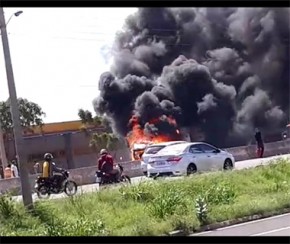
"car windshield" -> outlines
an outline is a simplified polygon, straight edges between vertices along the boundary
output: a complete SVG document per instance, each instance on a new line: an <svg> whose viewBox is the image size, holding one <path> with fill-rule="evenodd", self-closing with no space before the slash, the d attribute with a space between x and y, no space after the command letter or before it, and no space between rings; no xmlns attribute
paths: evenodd
<svg viewBox="0 0 290 244"><path fill-rule="evenodd" d="M155 154L165 147L166 146L152 146L148 147L145 151L144 154Z"/></svg>
<svg viewBox="0 0 290 244"><path fill-rule="evenodd" d="M178 144L176 145L168 146L158 152L158 154L179 154L183 152L184 152L188 145L186 144Z"/></svg>

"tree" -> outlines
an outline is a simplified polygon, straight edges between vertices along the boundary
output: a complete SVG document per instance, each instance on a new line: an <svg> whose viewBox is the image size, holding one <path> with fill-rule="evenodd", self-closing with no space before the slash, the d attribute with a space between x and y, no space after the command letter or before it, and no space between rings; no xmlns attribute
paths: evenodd
<svg viewBox="0 0 290 244"><path fill-rule="evenodd" d="M41 126L43 125L43 121L42 116L46 115L45 114L42 109L39 105L33 102L27 100L27 99L20 98L18 99L18 103L20 114L20 118L21 124L23 128L28 129L33 126ZM13 126L12 125L12 118L10 110L10 102L9 100L5 102L0 102L0 121L2 129L5 133L12 133Z"/></svg>
<svg viewBox="0 0 290 244"><path fill-rule="evenodd" d="M92 134L89 146L94 149L95 152L99 152L102 148L106 148L110 151L114 151L120 147L120 139L110 132L112 131L109 123L108 120L103 117L97 116L93 117L92 113L90 111L82 109L80 109L79 108L78 115L81 120L83 125L81 128L88 136L90 135L87 129L88 129L89 126L98 126L104 127L106 131L110 131L109 132L100 133L96 133Z"/></svg>
<svg viewBox="0 0 290 244"><path fill-rule="evenodd" d="M39 105L35 103L22 98L18 98L18 104L20 115L20 121L23 128L23 129L27 130L31 130L32 125L33 126L42 126L43 124L42 116L46 115L45 114L42 109ZM1 103L0 101L0 123L4 136L4 141L7 141L8 138L13 138L13 130L12 132L13 127L12 116L10 110L10 102L8 99L6 102L2 101ZM6 155L9 155L9 150L8 152L9 146L6 150Z"/></svg>
<svg viewBox="0 0 290 244"><path fill-rule="evenodd" d="M81 120L83 124L89 124L93 123L94 120L93 119L92 113L91 112L87 110L79 109L78 114L78 115Z"/></svg>
<svg viewBox="0 0 290 244"><path fill-rule="evenodd" d="M119 140L114 134L104 132L106 133L99 133L101 134L95 133L93 134L90 143L90 147L91 147L98 151L102 149L103 148L105 148L109 150L115 150L117 147L118 142L119 144Z"/></svg>
<svg viewBox="0 0 290 244"><path fill-rule="evenodd" d="M120 141L118 137L117 137L112 133L108 133L104 132L106 133L94 133L91 138L89 146L94 149L95 152L99 152L102 148L104 148L110 151L114 151L118 149L120 145Z"/></svg>
<svg viewBox="0 0 290 244"><path fill-rule="evenodd" d="M98 126L102 126L103 124L103 118L99 116L97 116L93 117L91 112L87 110L79 109L78 114L79 117L84 126L86 126L86 127L90 125Z"/></svg>

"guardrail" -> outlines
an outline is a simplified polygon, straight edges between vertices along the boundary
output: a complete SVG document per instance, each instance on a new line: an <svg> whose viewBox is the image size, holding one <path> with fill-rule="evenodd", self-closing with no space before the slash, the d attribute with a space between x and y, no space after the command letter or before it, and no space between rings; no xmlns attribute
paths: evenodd
<svg viewBox="0 0 290 244"><path fill-rule="evenodd" d="M86 167L74 169L70 169L70 175L77 183L79 185L91 184L95 182L95 171L97 170L97 166L90 167ZM288 140L270 143L265 143L265 157L269 156L273 156L290 153L290 140ZM230 148L226 149L228 152L232 153L237 161L245 160L249 159L256 158L256 148L255 144L250 146L247 146ZM5 191L11 191L15 194L21 194L20 183L19 177L10 179L0 180L0 192ZM143 175L140 165L140 161L131 161L127 162L122 162L121 164L124 168L124 172L131 177L137 177ZM31 175L30 180L32 189L33 189L35 178L36 180L37 175Z"/></svg>

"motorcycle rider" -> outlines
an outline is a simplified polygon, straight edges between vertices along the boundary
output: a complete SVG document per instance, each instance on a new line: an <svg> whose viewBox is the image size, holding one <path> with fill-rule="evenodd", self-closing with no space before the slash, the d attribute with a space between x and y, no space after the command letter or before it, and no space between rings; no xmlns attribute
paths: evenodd
<svg viewBox="0 0 290 244"><path fill-rule="evenodd" d="M105 173L106 174L110 176L114 177L115 181L118 182L119 182L119 179L120 173L118 169L114 169L114 164L113 157L110 155L109 154L106 149L101 149L100 153L101 157L98 160L98 170Z"/></svg>
<svg viewBox="0 0 290 244"><path fill-rule="evenodd" d="M49 183L55 184L56 187L59 187L63 179L63 176L58 174L53 174L56 173L62 173L64 169L56 167L56 164L52 161L53 159L53 155L50 153L45 153L44 156L43 171L42 178L46 178Z"/></svg>

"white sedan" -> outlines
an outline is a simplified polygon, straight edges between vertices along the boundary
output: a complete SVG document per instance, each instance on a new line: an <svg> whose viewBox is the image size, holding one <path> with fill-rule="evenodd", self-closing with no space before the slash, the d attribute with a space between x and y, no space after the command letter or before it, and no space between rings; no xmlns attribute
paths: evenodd
<svg viewBox="0 0 290 244"><path fill-rule="evenodd" d="M141 158L141 168L143 172L144 175L147 176L147 166L149 158L156 154L157 153L161 150L168 146L170 146L182 143L188 143L185 141L168 141L170 142L165 142L152 144L147 146Z"/></svg>
<svg viewBox="0 0 290 244"><path fill-rule="evenodd" d="M199 171L199 172L217 170L229 170L234 168L235 164L235 160L232 154L217 148L211 145L202 142L198 142L194 143L185 143L169 146L166 147L153 156L149 158L147 166L148 177L167 175L187 175L192 174Z"/></svg>

